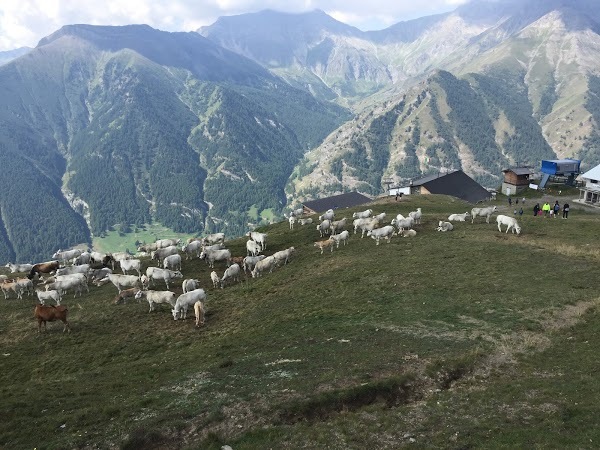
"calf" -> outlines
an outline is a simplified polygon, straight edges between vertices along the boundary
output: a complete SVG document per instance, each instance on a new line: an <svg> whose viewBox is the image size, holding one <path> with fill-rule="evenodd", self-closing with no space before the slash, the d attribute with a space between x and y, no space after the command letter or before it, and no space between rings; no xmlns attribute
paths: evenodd
<svg viewBox="0 0 600 450"><path fill-rule="evenodd" d="M50 321L61 320L64 324L63 333L66 331L71 332L69 324L67 320L67 314L68 310L65 305L52 306L48 306L37 304L34 309L34 316L38 322L38 332L41 333L42 323L45 331L47 328L47 322Z"/></svg>
<svg viewBox="0 0 600 450"><path fill-rule="evenodd" d="M333 248L335 241L331 239L327 239L327 240L318 241L314 242L314 246L321 249L321 254L323 254L324 250L324 249L329 247L331 252L333 252Z"/></svg>

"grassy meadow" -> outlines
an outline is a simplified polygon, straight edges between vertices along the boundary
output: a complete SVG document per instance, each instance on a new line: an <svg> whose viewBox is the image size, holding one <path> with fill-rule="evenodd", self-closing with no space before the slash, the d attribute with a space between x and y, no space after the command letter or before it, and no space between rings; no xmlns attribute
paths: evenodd
<svg viewBox="0 0 600 450"><path fill-rule="evenodd" d="M369 206L377 213L386 211L388 223L399 211L405 214L421 206L424 216L415 238L393 238L390 245L352 234L347 246L321 255L312 243L320 239L315 224L290 228L286 222L259 229L268 234L266 255L293 245L297 251L291 263L259 278L213 290L207 265L198 259L184 261L183 276L200 280L208 293L206 326L196 330L192 312L186 321L174 321L166 305L149 314L147 303L112 304L117 290L111 285L94 287L80 299L67 295L72 333L62 334L62 323L48 323L48 331L39 335L32 314L34 297L3 300L0 328L0 449L34 448L218 449L226 443L235 449L280 448L340 449L357 448L593 448L600 445L600 389L597 379L597 349L600 344L597 283L600 254L597 237L600 217L573 205L569 220L533 218L530 203L521 219L522 236L498 232L495 220L457 223L453 232L435 232L437 221L471 209L471 205L446 196L415 196L401 200L382 199ZM227 242L234 256L245 255L245 238ZM337 218L349 217L362 207L336 211ZM501 213L507 213L507 202L497 201ZM220 276L226 267L216 264Z"/></svg>

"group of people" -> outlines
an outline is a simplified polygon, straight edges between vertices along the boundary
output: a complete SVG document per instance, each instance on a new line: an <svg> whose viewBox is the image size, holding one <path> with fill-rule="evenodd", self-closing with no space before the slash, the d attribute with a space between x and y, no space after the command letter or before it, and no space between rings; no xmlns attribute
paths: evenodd
<svg viewBox="0 0 600 450"><path fill-rule="evenodd" d="M552 207L547 201L541 208L538 202L533 208L534 216L542 215L546 217L550 216L551 217L557 218L561 209L561 208L561 207L557 199ZM565 203L562 208L562 217L563 219L567 219L568 217L570 206L568 203Z"/></svg>

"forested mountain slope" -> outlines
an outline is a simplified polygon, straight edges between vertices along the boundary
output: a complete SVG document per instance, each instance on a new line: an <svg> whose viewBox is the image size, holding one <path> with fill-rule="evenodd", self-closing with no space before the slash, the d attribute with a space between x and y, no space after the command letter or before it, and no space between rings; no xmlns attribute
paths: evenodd
<svg viewBox="0 0 600 450"><path fill-rule="evenodd" d="M295 90L252 61L221 48L195 33L164 33L146 26L102 27L79 25L65 27L47 38L28 54L0 68L0 91L5 107L0 113L0 160L9 170L2 182L12 188L0 191L2 218L0 260L32 260L46 257L58 248L90 241L90 231L97 235L117 224L138 225L155 220L177 231L196 233L217 222L220 229L234 235L243 232L251 218L247 213L249 207L281 209L285 200L282 187L304 150L318 144L347 115L341 108L325 105L302 91Z"/></svg>

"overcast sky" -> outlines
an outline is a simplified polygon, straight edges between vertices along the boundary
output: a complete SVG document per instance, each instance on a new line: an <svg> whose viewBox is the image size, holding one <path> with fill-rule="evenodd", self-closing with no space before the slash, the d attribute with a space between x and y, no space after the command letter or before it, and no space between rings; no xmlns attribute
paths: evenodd
<svg viewBox="0 0 600 450"><path fill-rule="evenodd" d="M117 25L134 24L147 24L155 28L167 31L195 31L201 26L212 24L220 16L235 15L269 9L287 12L301 12L320 9L340 21L363 30L383 29L397 22L452 10L468 0L260 0L0 0L0 51L10 50L24 46L35 47L40 39L69 24Z"/></svg>

